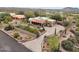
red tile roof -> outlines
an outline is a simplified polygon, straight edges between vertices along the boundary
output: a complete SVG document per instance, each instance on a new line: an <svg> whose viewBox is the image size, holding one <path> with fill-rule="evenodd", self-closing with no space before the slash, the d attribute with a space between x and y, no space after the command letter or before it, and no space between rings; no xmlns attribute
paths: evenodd
<svg viewBox="0 0 79 59"><path fill-rule="evenodd" d="M23 15L14 15L12 16L13 18L22 19L26 17Z"/></svg>
<svg viewBox="0 0 79 59"><path fill-rule="evenodd" d="M32 22L39 23L41 23L42 24L46 22L45 20L32 20Z"/></svg>

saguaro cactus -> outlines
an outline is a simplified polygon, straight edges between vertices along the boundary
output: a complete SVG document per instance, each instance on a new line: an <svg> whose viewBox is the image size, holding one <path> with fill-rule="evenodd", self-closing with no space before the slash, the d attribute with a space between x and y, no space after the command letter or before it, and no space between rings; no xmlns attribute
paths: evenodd
<svg viewBox="0 0 79 59"><path fill-rule="evenodd" d="M55 30L54 35L56 35L56 27Z"/></svg>

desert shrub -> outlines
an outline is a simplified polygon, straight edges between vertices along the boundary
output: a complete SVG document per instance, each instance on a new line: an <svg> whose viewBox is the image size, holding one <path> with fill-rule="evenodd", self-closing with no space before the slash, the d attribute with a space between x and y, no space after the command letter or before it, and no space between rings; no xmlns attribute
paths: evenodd
<svg viewBox="0 0 79 59"><path fill-rule="evenodd" d="M14 26L10 25L9 25L5 27L4 30L9 31L9 30L13 30L14 28Z"/></svg>
<svg viewBox="0 0 79 59"><path fill-rule="evenodd" d="M14 33L13 36L14 38L18 38L20 36L19 33Z"/></svg>
<svg viewBox="0 0 79 59"><path fill-rule="evenodd" d="M61 44L64 49L68 51L73 51L73 48L74 46L72 42L68 40L66 40L62 41L62 44Z"/></svg>
<svg viewBox="0 0 79 59"><path fill-rule="evenodd" d="M68 21L64 21L63 24L63 26L67 27L69 24L69 22Z"/></svg>
<svg viewBox="0 0 79 59"><path fill-rule="evenodd" d="M58 51L59 49L59 40L57 36L51 36L53 37L48 37L48 43L51 51Z"/></svg>

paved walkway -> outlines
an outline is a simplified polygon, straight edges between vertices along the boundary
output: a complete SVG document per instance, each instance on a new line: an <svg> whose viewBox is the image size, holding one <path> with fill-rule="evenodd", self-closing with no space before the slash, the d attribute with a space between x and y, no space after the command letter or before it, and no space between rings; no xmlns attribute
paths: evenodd
<svg viewBox="0 0 79 59"><path fill-rule="evenodd" d="M64 30L64 27L59 25L56 25L52 27L45 27L46 31L46 33L42 35L38 38L37 38L34 40L27 42L23 43L26 47L33 51L37 52L41 52L42 49L41 46L42 43L45 35L51 35L52 34L53 35L55 31L55 27L57 29L57 33L59 33L60 30Z"/></svg>

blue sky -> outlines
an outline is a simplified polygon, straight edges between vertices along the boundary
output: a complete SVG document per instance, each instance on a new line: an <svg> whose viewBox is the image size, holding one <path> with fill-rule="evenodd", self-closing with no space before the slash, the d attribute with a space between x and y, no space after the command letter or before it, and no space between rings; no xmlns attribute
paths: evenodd
<svg viewBox="0 0 79 59"><path fill-rule="evenodd" d="M58 9L56 8L65 7L79 7L79 3L78 0L0 0L0 7L31 7L36 8L43 7L41 8L46 7L52 7Z"/></svg>

